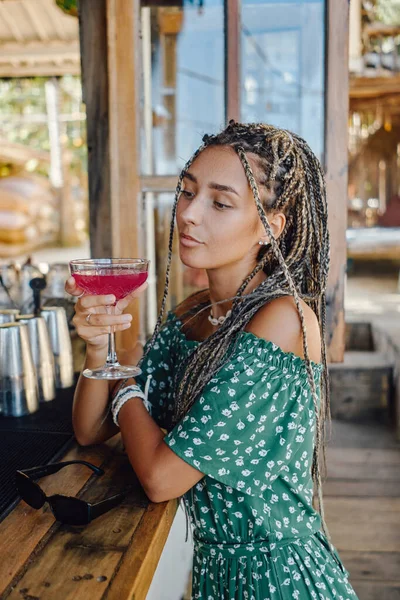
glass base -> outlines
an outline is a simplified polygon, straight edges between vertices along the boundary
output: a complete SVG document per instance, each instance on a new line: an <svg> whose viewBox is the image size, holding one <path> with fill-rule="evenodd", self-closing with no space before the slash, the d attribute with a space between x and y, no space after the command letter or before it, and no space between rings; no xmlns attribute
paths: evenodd
<svg viewBox="0 0 400 600"><path fill-rule="evenodd" d="M134 366L121 365L117 363L114 365L105 365L101 367L94 369L86 369L83 371L83 375L88 378L95 379L111 380L126 379L131 377L135 377L141 374L142 370L138 367Z"/></svg>

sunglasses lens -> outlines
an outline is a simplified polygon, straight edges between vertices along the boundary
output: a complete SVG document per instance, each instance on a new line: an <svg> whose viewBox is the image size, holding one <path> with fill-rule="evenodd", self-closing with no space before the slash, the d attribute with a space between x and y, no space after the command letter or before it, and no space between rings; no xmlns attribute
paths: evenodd
<svg viewBox="0 0 400 600"><path fill-rule="evenodd" d="M71 525L85 525L89 523L89 508L84 502L77 498L58 496L53 496L50 501L54 516L58 520L63 523Z"/></svg>
<svg viewBox="0 0 400 600"><path fill-rule="evenodd" d="M45 496L41 489L28 477L20 473L16 473L16 483L18 491L22 499L33 508L37 509L41 508L44 504L45 500Z"/></svg>

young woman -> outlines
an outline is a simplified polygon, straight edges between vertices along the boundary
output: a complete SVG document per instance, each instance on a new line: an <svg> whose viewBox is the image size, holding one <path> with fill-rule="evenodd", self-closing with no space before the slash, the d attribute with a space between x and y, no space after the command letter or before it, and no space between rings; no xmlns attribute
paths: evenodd
<svg viewBox="0 0 400 600"><path fill-rule="evenodd" d="M264 124L242 124L232 121L222 133L203 137L203 144L185 166L179 178L172 213L165 290L158 322L139 362L143 373L134 380L110 384L81 377L74 398L73 419L76 438L83 445L102 442L120 431L130 461L151 501L157 502L182 496L194 530L193 599L318 600L356 600L347 572L329 538L323 516L320 465L324 428L329 416L325 332L325 294L329 264L329 245L325 188L322 167L302 137ZM129 327L129 315L107 316L104 307L111 298L84 296L77 301L75 323L78 332L87 343L86 367L98 367L106 358L107 328L112 324L118 329ZM210 287L188 298L162 321L168 290L175 216L180 240L180 259L187 266L206 270ZM71 279L65 288L72 294L82 294ZM129 300L119 301L116 312L122 313ZM128 363L138 357L134 350L126 359ZM314 506L314 492L318 501L318 512ZM146 284L134 294L140 296Z"/></svg>

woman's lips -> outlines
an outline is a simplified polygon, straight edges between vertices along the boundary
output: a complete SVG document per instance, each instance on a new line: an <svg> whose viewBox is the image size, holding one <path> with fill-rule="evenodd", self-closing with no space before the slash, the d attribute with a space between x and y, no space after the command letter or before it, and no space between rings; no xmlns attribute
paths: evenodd
<svg viewBox="0 0 400 600"><path fill-rule="evenodd" d="M182 234L180 237L180 241L182 244L183 245L188 247L192 247L203 244L200 242L190 237L186 236Z"/></svg>

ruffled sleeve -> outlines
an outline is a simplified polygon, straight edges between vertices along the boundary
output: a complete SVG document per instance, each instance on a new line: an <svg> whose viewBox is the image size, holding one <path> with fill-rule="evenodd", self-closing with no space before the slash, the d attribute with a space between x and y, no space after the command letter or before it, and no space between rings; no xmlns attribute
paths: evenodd
<svg viewBox="0 0 400 600"><path fill-rule="evenodd" d="M147 355L139 361L138 366L142 369L142 373L135 378L136 382L146 394L150 407L150 414L159 426L168 429L173 409L172 394L173 354L172 350L174 342L174 319L175 315L169 311L165 322L159 332L153 346ZM144 346L143 354L149 346L149 339Z"/></svg>
<svg viewBox="0 0 400 600"><path fill-rule="evenodd" d="M205 474L227 485L251 495L262 495L264 490L278 477L286 478L289 483L296 484L301 477L309 479L315 431L315 413L304 361L293 353L286 353L274 344L243 331L239 336L237 348L229 363L222 367L204 388L202 393L185 416L164 439L167 445L186 462ZM322 369L321 363L312 363L318 396L320 392L319 380ZM289 471L288 462L298 461L299 469Z"/></svg>

